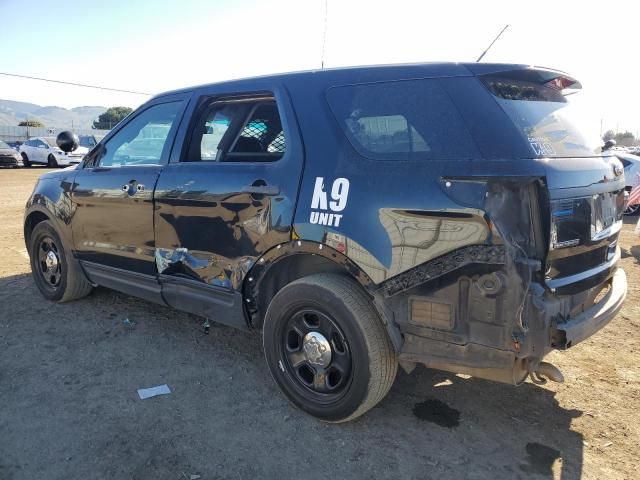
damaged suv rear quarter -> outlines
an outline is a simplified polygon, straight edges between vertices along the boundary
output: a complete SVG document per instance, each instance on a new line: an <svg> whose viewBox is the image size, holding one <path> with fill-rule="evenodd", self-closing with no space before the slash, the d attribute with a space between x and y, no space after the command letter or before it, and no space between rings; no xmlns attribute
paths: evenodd
<svg viewBox="0 0 640 480"><path fill-rule="evenodd" d="M330 112L341 128L314 126L314 136L306 139L309 151L296 219L299 236L334 246L372 279L369 289L388 325L397 325L400 335L388 328L398 347L400 364L409 370L416 364L513 384L522 383L530 373L535 381L563 379L559 371L541 360L553 349L567 349L604 326L621 308L627 286L623 271L617 269L617 236L621 223L624 181L616 172L617 160L602 156L597 145L590 144L564 114L567 104L561 89L581 85L563 72L502 65L468 65L465 73L448 71L426 78L329 86L326 97ZM340 227L321 227L312 200L318 177L330 193L336 178L349 179L348 207L340 211ZM307 107L326 112L328 105L319 98ZM517 103L522 124L507 110Z"/></svg>

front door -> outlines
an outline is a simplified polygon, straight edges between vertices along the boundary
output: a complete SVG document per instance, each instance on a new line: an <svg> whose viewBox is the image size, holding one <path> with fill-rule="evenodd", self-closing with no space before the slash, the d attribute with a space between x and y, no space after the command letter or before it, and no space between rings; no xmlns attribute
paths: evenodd
<svg viewBox="0 0 640 480"><path fill-rule="evenodd" d="M153 300L160 300L154 257L153 207L153 191L162 167L167 161L177 126L184 108L185 98L172 98L151 104L134 114L90 154L87 160L76 176L72 194L75 210L71 220L75 252L90 276L96 283L116 289L123 289L117 284L122 282L141 287L134 293Z"/></svg>
<svg viewBox="0 0 640 480"><path fill-rule="evenodd" d="M293 116L285 99L269 94L251 96L246 94L239 98L204 96L200 99L178 161L167 164L160 176L156 190L155 226L158 267L164 298L173 306L236 325L243 322L240 293L245 273L262 254L274 246L290 240L294 210L303 163L302 147L291 122ZM188 291L197 292L189 298ZM195 297L207 300L199 303Z"/></svg>

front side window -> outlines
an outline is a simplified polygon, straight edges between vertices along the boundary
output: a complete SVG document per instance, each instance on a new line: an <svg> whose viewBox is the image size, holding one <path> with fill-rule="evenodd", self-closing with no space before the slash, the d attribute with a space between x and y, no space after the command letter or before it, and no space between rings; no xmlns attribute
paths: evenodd
<svg viewBox="0 0 640 480"><path fill-rule="evenodd" d="M181 107L182 102L171 102L152 106L134 118L105 143L98 161L99 166L108 167L114 167L144 165L158 165L165 162L165 152L170 131L176 120L177 115Z"/></svg>
<svg viewBox="0 0 640 480"><path fill-rule="evenodd" d="M333 87L327 91L327 100L342 129L356 150L363 156L378 160L447 160L476 158L480 155L457 109L447 94L436 79L420 79Z"/></svg>
<svg viewBox="0 0 640 480"><path fill-rule="evenodd" d="M204 106L194 125L189 148L184 161L254 162L266 162L278 160L286 152L285 134L275 99L260 99L252 100L244 99L240 101L216 101Z"/></svg>

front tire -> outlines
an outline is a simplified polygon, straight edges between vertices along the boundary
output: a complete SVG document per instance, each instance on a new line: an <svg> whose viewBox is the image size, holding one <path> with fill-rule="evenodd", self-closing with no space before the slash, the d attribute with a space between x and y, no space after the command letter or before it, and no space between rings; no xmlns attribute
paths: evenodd
<svg viewBox="0 0 640 480"><path fill-rule="evenodd" d="M50 154L48 157L48 167L53 168L58 168L58 166L59 166L57 161L53 154Z"/></svg>
<svg viewBox="0 0 640 480"><path fill-rule="evenodd" d="M28 157L25 153L21 153L23 164L24 167L26 168L30 168L32 165Z"/></svg>
<svg viewBox="0 0 640 480"><path fill-rule="evenodd" d="M360 286L348 277L331 274L315 274L295 281L281 289L272 300L266 313L263 336L265 355L272 376L287 398L297 407L321 420L329 422L345 422L362 415L384 398L394 381L397 369L397 358L385 328L370 299Z"/></svg>
<svg viewBox="0 0 640 480"><path fill-rule="evenodd" d="M44 221L37 224L31 234L29 244L30 263L34 280L42 295L49 300L61 303L81 298L89 294L92 288L78 262L66 251L60 238L52 224L48 221Z"/></svg>

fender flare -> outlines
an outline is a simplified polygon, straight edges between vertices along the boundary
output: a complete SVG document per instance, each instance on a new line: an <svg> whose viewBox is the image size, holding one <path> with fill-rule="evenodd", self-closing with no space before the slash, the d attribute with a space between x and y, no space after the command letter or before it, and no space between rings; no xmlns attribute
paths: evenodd
<svg viewBox="0 0 640 480"><path fill-rule="evenodd" d="M282 260L296 256L316 256L324 258L341 269L351 278L358 282L371 297L374 306L387 330L392 343L396 351L399 352L404 342L400 329L393 318L393 313L386 309L382 300L382 293L379 288L365 272L356 264L342 253L327 245L317 242L299 239L276 245L259 257L247 272L244 278L242 292L248 312L248 317L252 318L252 310L256 313L259 303L259 293L261 282L266 278L269 271Z"/></svg>

